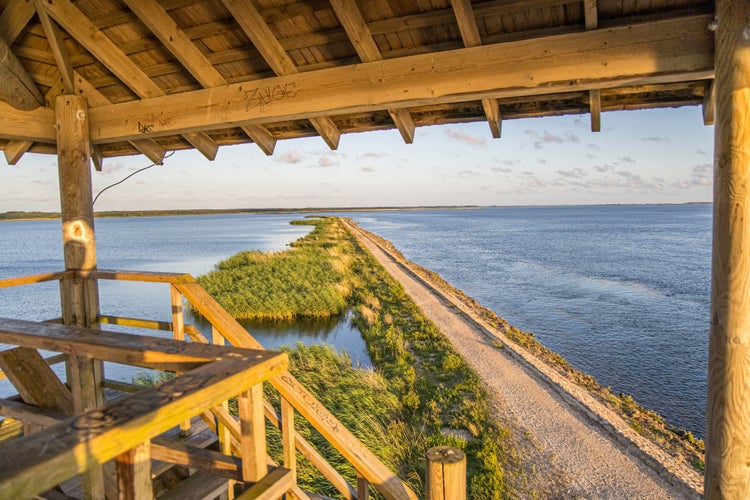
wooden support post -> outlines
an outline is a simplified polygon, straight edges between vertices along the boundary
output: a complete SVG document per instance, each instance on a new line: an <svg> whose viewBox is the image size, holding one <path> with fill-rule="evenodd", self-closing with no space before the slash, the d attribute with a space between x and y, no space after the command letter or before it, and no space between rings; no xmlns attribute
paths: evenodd
<svg viewBox="0 0 750 500"><path fill-rule="evenodd" d="M219 439L219 445L221 453L231 456L232 454L232 437L231 430L222 422L218 419L216 419L216 433ZM225 339L221 335L216 328L212 326L212 331L211 340L214 345L225 345ZM234 487L235 481L228 481L227 496L227 500L234 500ZM222 408L228 413L229 409L227 400L222 403Z"/></svg>
<svg viewBox="0 0 750 500"><path fill-rule="evenodd" d="M170 285L170 291L172 315L172 319L173 335L175 340L185 341L184 317L183 310L183 300L181 294L174 286ZM190 420L188 419L180 424L180 433L182 436L186 436L190 434Z"/></svg>
<svg viewBox="0 0 750 500"><path fill-rule="evenodd" d="M150 440L145 442L126 452L120 455L115 459L117 472L119 499L124 500L148 500L153 498L153 487L151 477L151 469Z"/></svg>
<svg viewBox="0 0 750 500"><path fill-rule="evenodd" d="M263 393L262 384L258 384L238 396L238 400L241 434L242 477L245 482L257 482L267 474L266 455L265 423L263 409Z"/></svg>
<svg viewBox="0 0 750 500"><path fill-rule="evenodd" d="M359 474L357 476L357 500L369 500L370 497L369 492L369 481L364 477Z"/></svg>
<svg viewBox="0 0 750 500"><path fill-rule="evenodd" d="M296 453L295 438L294 415L294 409L287 399L281 397L280 415L281 419L282 446L283 450L283 465L292 472L293 477L293 481L296 485Z"/></svg>
<svg viewBox="0 0 750 500"><path fill-rule="evenodd" d="M56 132L65 270L88 271L96 268L96 247L95 242L90 157L90 139L87 102L84 96L60 95L55 100ZM98 288L96 280L75 278L61 282L61 297L64 323L93 327L98 319ZM102 366L100 361L81 356L70 356L68 364L68 380L74 400L74 410L79 413L103 404L101 387ZM94 467L82 475L85 498L104 498L104 479L101 467Z"/></svg>
<svg viewBox="0 0 750 500"><path fill-rule="evenodd" d="M750 313L750 183L750 25L750 1L716 0L718 27L716 34L715 63L716 123L715 136L712 280L708 375L707 424L707 450L704 495L708 499L750 498L750 463L747 458L750 447Z"/></svg>
<svg viewBox="0 0 750 500"><path fill-rule="evenodd" d="M458 500L466 500L466 458L464 453L459 449L447 446L432 447L427 452L426 489L425 500L443 500L447 499Z"/></svg>

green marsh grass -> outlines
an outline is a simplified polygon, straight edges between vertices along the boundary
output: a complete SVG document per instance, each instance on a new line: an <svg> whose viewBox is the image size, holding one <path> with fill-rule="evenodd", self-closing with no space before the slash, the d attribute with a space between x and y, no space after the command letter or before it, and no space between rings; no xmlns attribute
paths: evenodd
<svg viewBox="0 0 750 500"><path fill-rule="evenodd" d="M530 477L536 473L524 470L510 431L499 425L488 409L488 399L479 379L436 327L420 311L403 289L367 251L363 250L339 218L315 218L295 223L315 225L311 233L295 242L291 250L268 254L244 252L219 263L216 270L199 278L199 282L236 318L286 320L297 318L333 316L352 308L354 320L366 342L375 371L352 368L350 359L323 347L298 347L290 352L290 371L338 418L422 497L426 450L433 446L450 445L461 448L467 454L468 497L485 499L545 496L545 492L535 491L531 484L542 484ZM298 430L353 483L356 479L355 471L305 422L297 421ZM301 487L320 494L336 496L329 486L307 463L299 474ZM269 429L269 436L277 436L272 451L279 457L278 435Z"/></svg>

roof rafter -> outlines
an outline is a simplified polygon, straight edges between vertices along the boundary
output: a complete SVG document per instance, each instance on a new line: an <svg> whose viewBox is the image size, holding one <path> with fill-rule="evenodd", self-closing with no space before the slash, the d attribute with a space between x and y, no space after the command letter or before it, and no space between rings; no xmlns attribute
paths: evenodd
<svg viewBox="0 0 750 500"><path fill-rule="evenodd" d="M68 94L75 94L75 86L73 80L73 69L68 52L64 45L62 34L54 21L49 18L46 11L43 0L34 0L34 4L45 33L64 85L65 89Z"/></svg>
<svg viewBox="0 0 750 500"><path fill-rule="evenodd" d="M124 0L133 13L138 17L204 88L211 88L226 85L226 80L192 41L177 25L168 13L158 3L142 0ZM271 155L275 147L275 141L269 131L264 126L256 125L247 132L243 129L256 144L262 143L261 148L266 155ZM186 137L193 145L193 141L199 142L202 138L190 135Z"/></svg>
<svg viewBox="0 0 750 500"><path fill-rule="evenodd" d="M298 69L279 42L255 7L248 0L220 0L235 19L245 34L264 58L274 72L280 76L299 74ZM314 117L309 120L318 133L332 150L337 149L340 137L340 132L335 124L329 117Z"/></svg>
<svg viewBox="0 0 750 500"><path fill-rule="evenodd" d="M164 96L165 92L157 85L75 6L68 0L46 0L46 6L49 14L76 40L99 60L126 85L142 98L151 98ZM190 136L184 138L189 142L207 158L213 161L218 147L208 135L202 132L195 132Z"/></svg>
<svg viewBox="0 0 750 500"><path fill-rule="evenodd" d="M354 0L331 0L331 4L337 17L346 31L348 37L360 58L364 62L378 61L384 59L359 9ZM388 109L389 114L406 144L411 144L414 138L415 126L413 119L407 109Z"/></svg>
<svg viewBox="0 0 750 500"><path fill-rule="evenodd" d="M35 12L34 4L26 0L10 0L0 16L0 33L5 39L8 45L12 45L28 24Z"/></svg>
<svg viewBox="0 0 750 500"><path fill-rule="evenodd" d="M601 92L597 89L589 90L589 109L591 117L591 132L600 132L601 128ZM598 29L598 0L583 0L584 18L585 26L587 30Z"/></svg>
<svg viewBox="0 0 750 500"><path fill-rule="evenodd" d="M465 47L471 47L480 46L482 42L470 0L451 0L453 10ZM501 115L497 99L482 99L482 104L493 138L500 138L501 134Z"/></svg>

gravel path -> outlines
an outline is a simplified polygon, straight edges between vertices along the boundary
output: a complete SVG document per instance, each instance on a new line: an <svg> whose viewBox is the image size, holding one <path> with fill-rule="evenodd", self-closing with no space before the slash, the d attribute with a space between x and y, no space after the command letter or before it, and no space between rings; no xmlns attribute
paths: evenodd
<svg viewBox="0 0 750 500"><path fill-rule="evenodd" d="M564 491L555 485L544 485L548 491L556 491L562 497L652 499L699 497L698 492L688 489L673 478L648 466L638 457L643 454L628 452L623 444L613 441L610 420L582 410L568 392L550 381L511 352L506 339L501 348L473 322L456 313L456 309L392 259L361 232L353 230L360 241L403 286L425 315L433 321L450 340L456 349L479 375L492 398L493 408L507 420L508 414L518 427L519 433L536 447L533 453L524 452L524 458L532 462L528 467L536 467L546 479L559 482L559 475L563 477Z"/></svg>

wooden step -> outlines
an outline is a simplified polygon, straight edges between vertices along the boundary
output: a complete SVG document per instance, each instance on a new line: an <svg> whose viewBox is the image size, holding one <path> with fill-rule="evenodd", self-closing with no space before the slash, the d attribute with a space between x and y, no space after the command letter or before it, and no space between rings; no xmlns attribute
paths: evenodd
<svg viewBox="0 0 750 500"><path fill-rule="evenodd" d="M222 494L227 492L229 481L224 478L218 477L199 471L192 475L169 490L163 495L158 498L161 500L170 500L199 499L210 500L215 498Z"/></svg>
<svg viewBox="0 0 750 500"><path fill-rule="evenodd" d="M270 472L261 480L248 488L243 493L236 497L236 500L275 500L281 498L294 484L292 470L281 467L277 467Z"/></svg>

